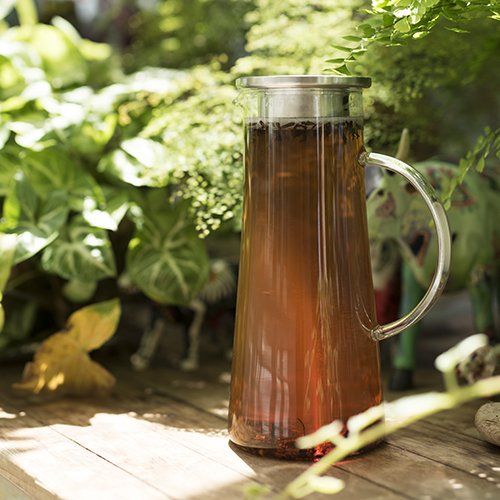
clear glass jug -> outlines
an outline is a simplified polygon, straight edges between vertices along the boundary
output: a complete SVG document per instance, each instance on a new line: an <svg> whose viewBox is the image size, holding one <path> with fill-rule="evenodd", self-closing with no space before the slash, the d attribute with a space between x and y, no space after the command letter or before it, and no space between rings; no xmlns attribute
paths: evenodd
<svg viewBox="0 0 500 500"><path fill-rule="evenodd" d="M327 76L272 76L241 78L237 83L245 116L245 182L243 224L229 418L230 439L235 444L257 453L286 458L316 457L329 449L327 445L304 452L294 446L295 439L337 419L345 420L382 401L378 341L393 336L420 319L437 299L446 283L450 261L450 236L445 212L429 183L412 167L394 158L365 151L363 145L362 88L370 86L370 78ZM438 261L434 277L426 295L410 314L390 324L377 325L367 229L364 172L367 165L376 165L403 175L425 199L434 220L438 243Z"/></svg>

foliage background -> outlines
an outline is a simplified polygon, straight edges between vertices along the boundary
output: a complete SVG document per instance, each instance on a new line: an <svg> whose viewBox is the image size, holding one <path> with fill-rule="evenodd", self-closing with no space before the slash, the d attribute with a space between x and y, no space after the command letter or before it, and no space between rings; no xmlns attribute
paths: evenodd
<svg viewBox="0 0 500 500"><path fill-rule="evenodd" d="M313 73L338 70L371 75L375 84L366 94L366 136L369 147L393 154L402 128L411 129L413 160L434 157L458 162L474 144L486 125L493 129L498 125L499 96L500 36L496 2L377 0L371 5L364 0L188 0L150 0L98 2L94 11L82 7L83 2L38 2L38 17L31 0L1 1L0 79L0 247L8 249L14 233L16 239L15 250L2 252L0 271L5 313L0 349L5 350L44 336L46 331L62 326L75 304L139 291L153 301L169 305L187 305L195 297L209 276L209 259L217 256L213 243L239 231L242 182L241 119L234 105L234 79L244 74Z"/></svg>

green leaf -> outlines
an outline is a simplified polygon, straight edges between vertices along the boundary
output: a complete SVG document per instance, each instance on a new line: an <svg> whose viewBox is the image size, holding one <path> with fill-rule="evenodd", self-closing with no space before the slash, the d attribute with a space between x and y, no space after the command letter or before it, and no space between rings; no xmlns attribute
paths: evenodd
<svg viewBox="0 0 500 500"><path fill-rule="evenodd" d="M94 42L93 41L82 38L74 26L65 19L59 16L55 16L50 23L67 36L80 50L82 54L87 60L100 61L107 59L111 56L112 52L111 46L107 44Z"/></svg>
<svg viewBox="0 0 500 500"><path fill-rule="evenodd" d="M361 41L362 39L362 38L358 36L349 35L347 36L343 36L342 38L348 41L357 42Z"/></svg>
<svg viewBox="0 0 500 500"><path fill-rule="evenodd" d="M77 46L82 40L78 32L72 25L72 24L65 19L59 16L55 16L51 21L51 24L56 28L62 33Z"/></svg>
<svg viewBox="0 0 500 500"><path fill-rule="evenodd" d="M85 155L95 155L101 153L112 137L115 131L117 123L117 115L110 114L104 117L96 116L84 122L73 130L70 138L72 146L78 151Z"/></svg>
<svg viewBox="0 0 500 500"><path fill-rule="evenodd" d="M72 302L77 303L86 302L90 300L94 294L97 288L97 282L94 281L86 282L75 279L67 282L63 288L63 293L66 298Z"/></svg>
<svg viewBox="0 0 500 500"><path fill-rule="evenodd" d="M99 171L108 173L131 185L138 186L161 187L166 186L169 181L171 171L173 168L172 162L168 155L167 149L160 143L151 139L138 137L121 142L121 147L103 159L99 165Z"/></svg>
<svg viewBox="0 0 500 500"><path fill-rule="evenodd" d="M2 150L6 144L9 139L11 133L8 127L7 128L4 124L0 126L0 150Z"/></svg>
<svg viewBox="0 0 500 500"><path fill-rule="evenodd" d="M482 172L484 170L485 164L485 159L483 156L478 159L478 160L475 167L478 172Z"/></svg>
<svg viewBox="0 0 500 500"><path fill-rule="evenodd" d="M334 477L324 476L312 476L309 480L309 484L313 490L320 493L332 495L338 493L345 488L345 482L340 479Z"/></svg>
<svg viewBox="0 0 500 500"><path fill-rule="evenodd" d="M5 196L11 189L16 175L20 168L19 155L19 150L7 147L0 152L0 196Z"/></svg>
<svg viewBox="0 0 500 500"><path fill-rule="evenodd" d="M336 58L332 59L329 59L325 62L328 62L334 64L338 64L342 63L342 65L345 61L345 58Z"/></svg>
<svg viewBox="0 0 500 500"><path fill-rule="evenodd" d="M53 191L43 198L37 194L24 174L18 174L15 179L15 186L6 197L3 207L3 218L0 227L6 232L17 235L17 241L14 262L19 263L35 255L57 238L60 229L64 224L68 215L67 195L60 191Z"/></svg>
<svg viewBox="0 0 500 500"><path fill-rule="evenodd" d="M340 51L347 52L351 52L351 48L343 46L337 45L332 44L332 47Z"/></svg>
<svg viewBox="0 0 500 500"><path fill-rule="evenodd" d="M370 37L374 35L376 31L375 30L370 24L365 23L358 26L358 29L362 31L365 38L366 37Z"/></svg>
<svg viewBox="0 0 500 500"><path fill-rule="evenodd" d="M10 274L11 269L15 252L16 244L16 239L15 235L10 234L0 233L0 292L3 292L4 289Z"/></svg>
<svg viewBox="0 0 500 500"><path fill-rule="evenodd" d="M83 208L82 215L86 222L91 226L109 230L116 231L121 221L125 215L130 205L128 197L124 191L117 188L107 187L103 187L105 202L101 206L96 203L95 199L91 198L87 198Z"/></svg>
<svg viewBox="0 0 500 500"><path fill-rule="evenodd" d="M60 146L37 151L27 151L23 159L23 170L27 178L36 191L43 196L57 190L67 192L70 208L76 211L81 211L87 198L95 200L99 202L103 200L102 192L92 176L86 172L76 159L70 156Z"/></svg>
<svg viewBox="0 0 500 500"><path fill-rule="evenodd" d="M340 66L335 68L334 70L340 74L349 75L351 74L350 71L346 65L347 64L344 64Z"/></svg>
<svg viewBox="0 0 500 500"><path fill-rule="evenodd" d="M41 59L43 68L51 85L57 88L60 88L75 84L84 83L87 77L88 69L87 64L73 40L65 33L56 27L43 24L38 24L34 26L22 26L9 29L6 35L7 40L23 42L29 44L33 50L38 54Z"/></svg>
<svg viewBox="0 0 500 500"><path fill-rule="evenodd" d="M85 117L85 111L84 106L76 103L69 102L65 102L53 96L37 96L37 107L39 111L26 114L23 113L20 118L9 123L10 128L15 134L15 142L24 148L39 151L48 147L62 140L65 142L67 136L73 127L81 125Z"/></svg>
<svg viewBox="0 0 500 500"><path fill-rule="evenodd" d="M145 212L143 222L139 226L129 245L126 261L127 272L133 283L137 286L150 298L160 303L186 305L193 299L207 280L209 271L209 261L204 243L199 238L191 222L188 218L186 203L179 203L173 206L169 206L166 199L152 204L150 199L149 206Z"/></svg>
<svg viewBox="0 0 500 500"><path fill-rule="evenodd" d="M82 54L86 60L96 62L104 61L110 58L113 52L111 46L105 43L100 43L85 39L81 39L80 50Z"/></svg>
<svg viewBox="0 0 500 500"><path fill-rule="evenodd" d="M116 272L114 258L110 242L106 230L89 226L81 217L77 216L65 227L60 236L48 247L43 252L41 261L43 269L50 273L56 274L68 280L76 280L84 282L94 282L108 277L115 276Z"/></svg>
<svg viewBox="0 0 500 500"><path fill-rule="evenodd" d="M395 23L394 28L395 31L401 33L405 33L409 32L411 28L409 22L407 18L403 18L401 19Z"/></svg>
<svg viewBox="0 0 500 500"><path fill-rule="evenodd" d="M2 293L8 280L13 262L16 245L16 237L12 235L0 233L0 332L2 332L4 326L5 316L2 301L3 296Z"/></svg>
<svg viewBox="0 0 500 500"><path fill-rule="evenodd" d="M392 25L394 21L394 17L392 15L385 13L383 14L382 15L382 22L384 26L384 27L388 27Z"/></svg>
<svg viewBox="0 0 500 500"><path fill-rule="evenodd" d="M13 102L17 100L23 100L23 106L25 101L21 96L25 89L27 84L25 72L24 63L21 55L17 54L12 50L8 50L0 45L0 97L2 101L0 104L0 111L8 111Z"/></svg>

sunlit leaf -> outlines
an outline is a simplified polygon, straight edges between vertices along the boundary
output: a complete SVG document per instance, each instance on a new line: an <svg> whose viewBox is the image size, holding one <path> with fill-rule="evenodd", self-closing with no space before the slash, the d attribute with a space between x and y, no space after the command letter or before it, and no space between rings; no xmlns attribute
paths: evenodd
<svg viewBox="0 0 500 500"><path fill-rule="evenodd" d="M297 447L303 449L313 448L313 447L328 441L336 441L344 436L341 434L344 428L344 423L336 419L336 421L321 427L316 431L308 435L299 437L296 442Z"/></svg>
<svg viewBox="0 0 500 500"><path fill-rule="evenodd" d="M409 32L411 28L407 18L403 18L401 19L395 23L394 28L397 32L404 33L405 33Z"/></svg>
<svg viewBox="0 0 500 500"><path fill-rule="evenodd" d="M129 184L136 186L162 187L167 185L170 177L170 173L173 167L172 158L169 158L165 147L160 143L154 140L137 137L122 142L121 147L103 159L99 165L99 171L108 173Z"/></svg>
<svg viewBox="0 0 500 500"><path fill-rule="evenodd" d="M15 47L10 47L5 44L0 42L0 95L3 100L20 95L28 82L24 73L23 69L25 69L23 58L20 54L16 54Z"/></svg>
<svg viewBox="0 0 500 500"><path fill-rule="evenodd" d="M468 356L478 349L487 345L488 343L488 339L486 335L482 334L479 334L468 337L447 351L438 356L435 361L435 365L438 370L442 372L445 372L454 370L456 366Z"/></svg>
<svg viewBox="0 0 500 500"><path fill-rule="evenodd" d="M107 393L114 386L115 380L113 376L99 364L91 360L88 353L100 347L112 337L116 330L120 316L120 302L115 299L82 308L71 315L64 330L54 334L42 343L35 354L33 361L26 365L21 383L13 384L16 389L37 394L44 392L49 393L56 392L81 396Z"/></svg>
<svg viewBox="0 0 500 500"><path fill-rule="evenodd" d="M199 238L190 220L184 203L179 203L171 207L165 199L149 206L145 212L143 221L130 242L127 257L127 272L134 284L153 300L162 303L186 305L194 298L206 281L209 271L209 262L204 243Z"/></svg>
<svg viewBox="0 0 500 500"><path fill-rule="evenodd" d="M112 137L115 131L117 123L117 116L113 114L109 114L103 117L98 115L87 117L81 124L77 125L71 133L71 144L75 149L85 155L97 155L101 153Z"/></svg>
<svg viewBox="0 0 500 500"><path fill-rule="evenodd" d="M88 70L86 62L72 39L56 27L43 24L38 24L34 26L23 26L12 28L6 35L8 39L28 43L31 47L41 58L43 67L49 80L54 87L58 88L65 87L72 84L82 83L86 79Z"/></svg>
<svg viewBox="0 0 500 500"><path fill-rule="evenodd" d="M82 39L76 29L70 22L60 16L56 16L51 20L51 24L56 28L62 33L77 46L81 41Z"/></svg>
<svg viewBox="0 0 500 500"><path fill-rule="evenodd" d="M130 203L127 194L123 191L117 188L107 187L103 187L105 202L100 204L93 198L87 198L84 203L83 207L82 216L88 224L94 227L116 231L121 221L125 215L129 207Z"/></svg>
<svg viewBox="0 0 500 500"><path fill-rule="evenodd" d="M382 403L382 405L375 406L358 415L355 415L349 419L348 424L348 429L350 433L358 433L377 422L382 422L384 418L385 407Z"/></svg>
<svg viewBox="0 0 500 500"><path fill-rule="evenodd" d="M5 125L0 125L0 150L2 150L7 142L10 136L10 130Z"/></svg>
<svg viewBox="0 0 500 500"><path fill-rule="evenodd" d="M87 282L94 282L108 277L115 276L116 272L114 258L110 242L106 230L90 226L80 217L74 217L68 225L63 228L59 237L48 247L43 251L41 262L43 269L48 272L56 274L68 280L77 280Z"/></svg>
<svg viewBox="0 0 500 500"><path fill-rule="evenodd" d="M0 0L0 19L4 19L12 10L15 6L16 0Z"/></svg>
<svg viewBox="0 0 500 500"><path fill-rule="evenodd" d="M315 491L320 493L333 495L339 492L344 489L345 485L344 481L340 479L334 477L324 476L314 476L309 479L309 484Z"/></svg>

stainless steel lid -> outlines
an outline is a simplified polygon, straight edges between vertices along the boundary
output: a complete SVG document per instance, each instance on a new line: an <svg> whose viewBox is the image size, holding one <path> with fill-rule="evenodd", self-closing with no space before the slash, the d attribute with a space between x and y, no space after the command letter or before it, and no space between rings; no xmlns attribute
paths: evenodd
<svg viewBox="0 0 500 500"><path fill-rule="evenodd" d="M333 89L338 88L342 89L353 88L367 88L371 86L371 78L367 77L341 76L327 75L275 75L271 76L256 76L244 77L237 79L236 84L238 88L259 89L302 89L306 88L323 89Z"/></svg>

